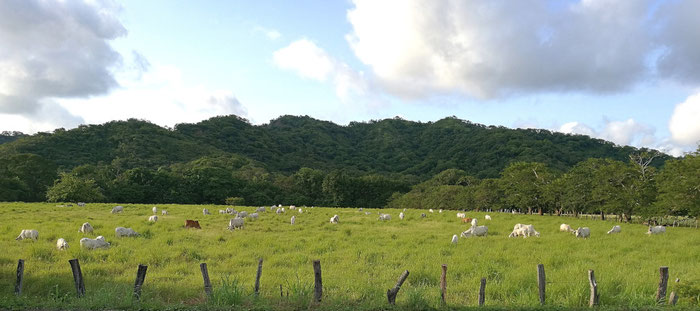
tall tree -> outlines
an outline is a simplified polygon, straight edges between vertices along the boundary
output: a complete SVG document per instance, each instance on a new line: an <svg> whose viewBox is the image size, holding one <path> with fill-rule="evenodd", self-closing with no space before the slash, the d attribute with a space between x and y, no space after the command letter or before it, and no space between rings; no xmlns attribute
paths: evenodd
<svg viewBox="0 0 700 311"><path fill-rule="evenodd" d="M532 213L533 210L537 210L539 214L543 214L546 208L545 187L548 183L552 181L553 174L543 163L531 162L515 162L504 169L501 174L500 184L505 196L505 203L516 208L527 209L528 213Z"/></svg>

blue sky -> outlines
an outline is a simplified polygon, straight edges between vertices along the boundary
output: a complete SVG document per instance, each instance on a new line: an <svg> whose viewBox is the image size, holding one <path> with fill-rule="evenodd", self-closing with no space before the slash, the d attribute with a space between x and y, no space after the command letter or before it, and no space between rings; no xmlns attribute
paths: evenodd
<svg viewBox="0 0 700 311"><path fill-rule="evenodd" d="M531 127L590 135L618 143L655 148L675 154L695 150L700 137L700 23L690 12L700 12L700 2L694 1L511 1L404 0L368 1L59 1L9 0L0 4L0 105L0 130L18 130L30 133L136 117L169 127L181 122L196 122L216 115L237 114L259 125L284 114L305 115L342 124L399 116L408 120L433 121L452 115L478 123L511 127Z"/></svg>

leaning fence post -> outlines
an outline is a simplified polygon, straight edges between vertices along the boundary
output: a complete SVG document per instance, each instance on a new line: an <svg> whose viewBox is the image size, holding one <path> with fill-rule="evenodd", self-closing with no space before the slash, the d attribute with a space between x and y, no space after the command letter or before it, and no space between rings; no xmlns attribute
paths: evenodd
<svg viewBox="0 0 700 311"><path fill-rule="evenodd" d="M83 277L78 259L71 259L69 261L72 271L75 285L78 297L81 297L85 295L85 287Z"/></svg>
<svg viewBox="0 0 700 311"><path fill-rule="evenodd" d="M401 274L394 288L388 290L387 293L388 302L393 305L394 304L395 304L396 295L397 295L400 289L400 288L408 276L410 271L406 270Z"/></svg>
<svg viewBox="0 0 700 311"><path fill-rule="evenodd" d="M442 268L441 280L440 282L441 296L441 300L444 305L446 302L446 280L447 266L446 264L442 264L441 268Z"/></svg>
<svg viewBox="0 0 700 311"><path fill-rule="evenodd" d="M540 302L543 306L545 303L545 293L546 281L544 268L543 264L538 264L537 269L538 275L537 273L538 280L539 296Z"/></svg>
<svg viewBox="0 0 700 311"><path fill-rule="evenodd" d="M483 306L485 302L485 294L486 278L481 278L479 291L478 298L478 304L479 306Z"/></svg>
<svg viewBox="0 0 700 311"><path fill-rule="evenodd" d="M667 284L668 280L668 268L667 266L663 266L659 268L660 276L660 278L656 296L656 300L658 304L664 301L666 297Z"/></svg>
<svg viewBox="0 0 700 311"><path fill-rule="evenodd" d="M145 280L147 269L147 265L145 265L139 264L137 272L137 274L135 282L133 296L138 300L140 300L141 294L141 289L143 284Z"/></svg>
<svg viewBox="0 0 700 311"><path fill-rule="evenodd" d="M17 296L21 295L23 280L24 264L24 260L19 258L16 274L17 277L15 287L15 293Z"/></svg>
<svg viewBox="0 0 700 311"><path fill-rule="evenodd" d="M255 296L258 296L259 294L260 284L260 280L262 272L263 260L264 259L260 258L258 263L258 267L256 277L254 289Z"/></svg>
<svg viewBox="0 0 700 311"><path fill-rule="evenodd" d="M316 302L320 302L322 298L322 280L321 269L320 260L314 260L313 262L314 276L315 280L314 293L314 299Z"/></svg>
<svg viewBox="0 0 700 311"><path fill-rule="evenodd" d="M588 276L590 287L590 292L589 307L592 307L598 304L599 300L599 298L597 288L597 284L594 273L594 270L588 270Z"/></svg>
<svg viewBox="0 0 700 311"><path fill-rule="evenodd" d="M204 289L207 296L211 297L212 293L212 286L209 277L208 273L207 264L205 263L201 263L200 265L200 269L202 274L204 285Z"/></svg>
<svg viewBox="0 0 700 311"><path fill-rule="evenodd" d="M674 305L677 303L678 297L678 296L675 291L672 291L670 294L668 303L672 305ZM680 281L679 278L676 278L675 282L677 283Z"/></svg>

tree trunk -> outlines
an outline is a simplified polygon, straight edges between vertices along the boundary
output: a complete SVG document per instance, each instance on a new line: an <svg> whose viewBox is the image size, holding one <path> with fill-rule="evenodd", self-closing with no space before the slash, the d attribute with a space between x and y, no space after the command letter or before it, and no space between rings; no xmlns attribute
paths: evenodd
<svg viewBox="0 0 700 311"><path fill-rule="evenodd" d="M528 215L531 215L532 213L532 208L530 207L528 207Z"/></svg>
<svg viewBox="0 0 700 311"><path fill-rule="evenodd" d="M557 209L556 212L556 216L561 216L561 209Z"/></svg>
<svg viewBox="0 0 700 311"><path fill-rule="evenodd" d="M574 210L574 217L577 218L578 218L578 211Z"/></svg>
<svg viewBox="0 0 700 311"><path fill-rule="evenodd" d="M538 213L541 217L543 214L543 210L540 206L540 208L538 208Z"/></svg>
<svg viewBox="0 0 700 311"><path fill-rule="evenodd" d="M605 218L605 214L602 210L600 213L601 217L601 221L602 219L604 222Z"/></svg>

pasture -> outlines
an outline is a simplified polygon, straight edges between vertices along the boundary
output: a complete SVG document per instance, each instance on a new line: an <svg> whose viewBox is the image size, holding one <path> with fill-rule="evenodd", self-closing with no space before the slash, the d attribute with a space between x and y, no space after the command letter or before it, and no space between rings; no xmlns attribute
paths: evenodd
<svg viewBox="0 0 700 311"><path fill-rule="evenodd" d="M398 219L399 210L369 210L370 216L356 209L304 208L304 213L289 211L283 214L261 213L257 220L246 219L244 229L231 231L226 228L231 215L217 214L226 206L157 205L159 221L152 223L147 221L153 205L122 204L125 210L117 215L109 212L117 204L89 204L85 207L59 207L55 204L0 203L0 308L162 309L189 308L227 309L234 305L252 309L387 309L386 293L405 269L411 272L397 297L396 306L403 309L441 309L439 284L442 264L447 264L447 308L476 307L480 278L487 277L486 306L509 309L539 307L536 273L537 264L544 264L547 278L547 305L557 307L587 307L589 291L587 269L595 270L602 307L654 308L659 266L670 266L669 290L680 293L679 307L697 307L700 294L700 230L689 228L668 228L666 234L647 236L647 226L621 223L621 234L606 235L615 222L576 219L567 217L490 213L492 220L484 220L485 213L466 212L467 217L477 217L480 225L488 226L488 237L460 238L456 246L450 243L452 236L469 228L451 211L429 213L423 210L407 210L405 220ZM86 297L77 299L68 259L79 258L87 290ZM321 261L323 277L323 301L318 305L311 304L314 281L312 263L316 258ZM138 264L149 265L140 302L131 297ZM516 223L533 224L542 237L507 238ZM78 242L83 237L95 238L100 234L112 245L110 249L82 250ZM20 258L25 260L25 275L22 297L14 296L15 271ZM572 234L558 231L562 222L574 227L591 227L590 239L576 239ZM205 296L199 265L206 261L214 289L211 299ZM260 297L253 297L253 287L259 257L264 259ZM36 229L39 233L38 241L14 241L22 229ZM141 236L116 238L114 229L119 226L133 228ZM199 220L202 230L184 228L185 219ZM78 233L83 222L93 224L94 234ZM57 238L65 238L70 247L65 251L56 250ZM378 211L393 215L390 221L378 221ZM328 223L333 214L339 215L339 224ZM235 207L239 211L254 212L255 207ZM211 211L212 215L202 216L205 207ZM296 216L296 224L290 225L290 216ZM159 213L163 208L170 213L165 217ZM280 298L280 284L284 295Z"/></svg>

